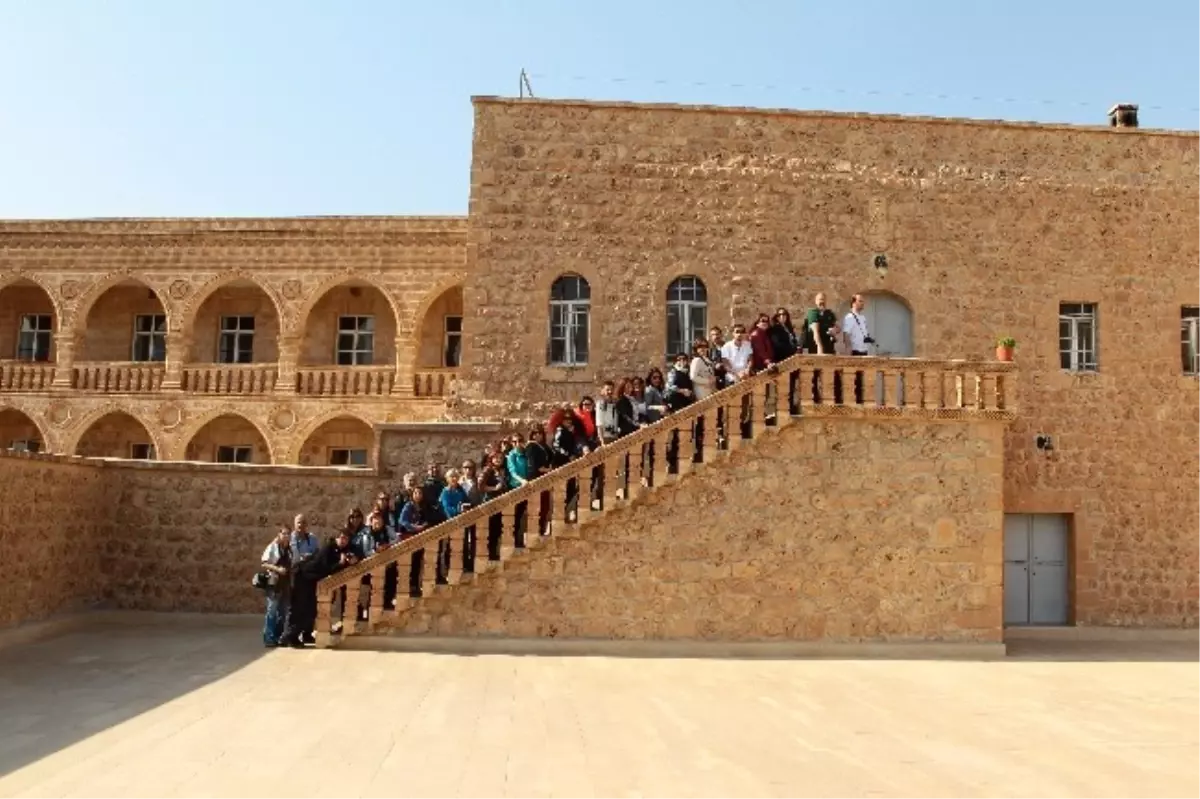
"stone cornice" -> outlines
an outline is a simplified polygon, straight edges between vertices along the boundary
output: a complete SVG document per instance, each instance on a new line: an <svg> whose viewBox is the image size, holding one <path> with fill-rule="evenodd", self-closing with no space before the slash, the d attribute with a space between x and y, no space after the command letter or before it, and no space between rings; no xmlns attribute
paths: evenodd
<svg viewBox="0 0 1200 799"><path fill-rule="evenodd" d="M178 218L130 218L55 220L0 220L0 234L17 233L111 235L171 235L209 233L280 233L287 232L351 234L358 233L466 233L467 217L353 217L224 218L220 217Z"/></svg>
<svg viewBox="0 0 1200 799"><path fill-rule="evenodd" d="M331 233L318 231L232 232L93 234L6 231L0 225L0 250L100 250L123 249L155 250L160 249L251 249L324 246L336 248L379 247L465 250L467 239L466 231L420 232Z"/></svg>

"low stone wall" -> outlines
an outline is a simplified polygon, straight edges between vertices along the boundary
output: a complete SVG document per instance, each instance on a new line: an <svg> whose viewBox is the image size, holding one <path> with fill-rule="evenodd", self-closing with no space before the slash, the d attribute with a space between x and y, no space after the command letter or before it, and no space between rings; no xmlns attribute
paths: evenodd
<svg viewBox="0 0 1200 799"><path fill-rule="evenodd" d="M5 579L0 582L0 626L11 626L98 604L119 609L238 612L260 610L261 595L248 584L262 553L278 526L289 522L296 513L305 512L314 531L323 537L330 535L352 506L368 507L383 480L367 470L104 460L0 453L0 484L15 501L0 502L0 538L4 543Z"/></svg>
<svg viewBox="0 0 1200 799"><path fill-rule="evenodd" d="M379 443L379 465L381 473L398 485L407 471L423 476L429 463L436 462L447 468L460 466L465 458L478 460L486 445L496 440L509 431L507 427L498 423L480 422L476 423L401 423L376 425Z"/></svg>
<svg viewBox="0 0 1200 799"><path fill-rule="evenodd" d="M104 471L83 461L70 462L47 456L0 453L0 483L4 496L0 504L0 553L4 566L0 587L0 627L7 627L81 609L101 601L106 579L100 565L100 554L110 531L110 484Z"/></svg>
<svg viewBox="0 0 1200 799"><path fill-rule="evenodd" d="M510 562L466 590L425 600L401 630L412 633L636 639L793 640L861 641L865 640L995 642L1002 640L1002 424L872 420L804 420L626 508L582 529L580 538L550 537L545 550Z"/></svg>

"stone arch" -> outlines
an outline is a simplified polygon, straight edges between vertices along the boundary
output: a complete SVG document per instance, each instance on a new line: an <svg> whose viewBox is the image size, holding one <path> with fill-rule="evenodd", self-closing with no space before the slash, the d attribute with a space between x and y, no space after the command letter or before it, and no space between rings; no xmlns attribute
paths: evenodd
<svg viewBox="0 0 1200 799"><path fill-rule="evenodd" d="M79 425L71 454L87 457L131 458L131 444L148 443L153 445L158 460L163 454L161 437L153 430L153 426L127 408L110 408L98 413L90 414L86 422ZM140 429L140 433L135 432L140 440L134 441L122 430L105 430L102 426L108 420L119 421L122 417L135 423ZM91 433L106 436L98 441L87 441Z"/></svg>
<svg viewBox="0 0 1200 799"><path fill-rule="evenodd" d="M154 291L163 307L168 319L168 330L172 320L171 308L166 297L166 291L143 273L130 271L122 271L107 274L89 285L76 301L70 315L77 329L86 324L88 315L97 301L111 289L127 281L135 281Z"/></svg>
<svg viewBox="0 0 1200 799"><path fill-rule="evenodd" d="M402 332L411 341L416 339L419 335L423 321L432 307L443 294L454 288L465 289L465 277L460 274L441 280L428 290L412 314L405 319Z"/></svg>
<svg viewBox="0 0 1200 799"><path fill-rule="evenodd" d="M40 452L47 452L53 451L46 428L36 416L23 408L10 404L0 404L0 450L7 450L14 440L28 440L28 433L29 429L35 430L41 443Z"/></svg>
<svg viewBox="0 0 1200 799"><path fill-rule="evenodd" d="M437 342L432 347L429 338L431 334L426 328L430 313L441 301L451 295L448 304L452 307L457 306L460 316L465 317L465 301L464 282L462 277L443 281L426 294L410 322L410 331L406 338L406 350L412 354L413 361L419 368L442 367L441 348L442 329L439 325L437 331ZM457 290L458 294L456 304L452 294ZM432 357L435 350L438 357ZM429 362L436 359L436 363Z"/></svg>
<svg viewBox="0 0 1200 799"><path fill-rule="evenodd" d="M54 296L41 282L27 275L14 274L0 280L0 359L14 359L52 363L57 359L57 334L62 322L60 307ZM23 320L27 316L37 317L28 321L37 326L29 329L40 331L25 340L34 347L24 351L20 350ZM48 322L42 317L50 316Z"/></svg>
<svg viewBox="0 0 1200 799"><path fill-rule="evenodd" d="M55 325L55 332L59 331L62 323L64 308L60 296L48 285L35 275L14 272L0 277L0 292L23 281L27 281L41 290L49 300L53 309Z"/></svg>
<svg viewBox="0 0 1200 799"><path fill-rule="evenodd" d="M157 425L143 417L136 409L116 403L106 403L87 412L72 424L69 432L63 442L62 451L68 454L75 454L78 450L82 438L93 425L105 416L116 413L127 415L141 424L148 434L159 459L164 459L164 451L165 441Z"/></svg>
<svg viewBox="0 0 1200 799"><path fill-rule="evenodd" d="M190 335L193 331L197 315L205 302L219 290L235 282L244 281L252 283L269 298L282 327L285 318L284 309L279 297L273 289L252 274L238 271L218 275L201 286L186 303L179 317L179 329Z"/></svg>
<svg viewBox="0 0 1200 799"><path fill-rule="evenodd" d="M178 437L178 460L188 460L188 450L199 435L209 424L224 417L234 417L246 423L256 431L261 440L262 445L269 464L278 464L277 451L275 443L263 426L232 406L223 406L198 416Z"/></svg>
<svg viewBox="0 0 1200 799"><path fill-rule="evenodd" d="M370 457L374 458L375 442L375 436L374 423L361 414L343 409L337 409L319 415L311 420L295 433L286 454L288 464L301 464L305 447L313 436L323 427L331 422L342 420L350 420L360 423L370 431ZM326 465L324 464L304 464L308 465Z"/></svg>
<svg viewBox="0 0 1200 799"><path fill-rule="evenodd" d="M332 350L327 359L323 356L318 357L311 354L314 346L311 318L318 305L333 291L343 286L360 284L379 293L389 310L391 318L390 331L386 325L376 325L374 340L377 353L381 348L385 356L373 358L373 365L394 365L397 361L395 350L399 337L400 326L404 318L394 298L375 277L343 272L328 278L312 291L298 310L290 328L280 333L297 341L300 347L298 362L302 364L331 364L333 360ZM393 353L391 358L385 357L388 352Z"/></svg>
<svg viewBox="0 0 1200 799"><path fill-rule="evenodd" d="M117 348L116 340L105 341L100 324L94 324L91 315L101 301L108 293L125 285L147 290L153 293L153 304L144 295L135 301L145 305L141 308L136 308L128 312L131 317L141 313L161 313L165 318L165 328L168 341L176 318L166 293L140 273L124 272L109 275L96 283L85 293L73 311L71 326L76 360L127 361L133 359L123 342L132 341L133 320L129 320L128 338L121 338L122 346ZM174 357L175 353L166 352L167 356Z"/></svg>

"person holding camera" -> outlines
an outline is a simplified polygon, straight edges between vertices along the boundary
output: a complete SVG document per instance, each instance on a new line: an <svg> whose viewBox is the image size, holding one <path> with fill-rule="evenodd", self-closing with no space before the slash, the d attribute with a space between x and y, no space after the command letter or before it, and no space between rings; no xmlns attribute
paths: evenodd
<svg viewBox="0 0 1200 799"><path fill-rule="evenodd" d="M852 356L865 356L869 355L868 347L875 344L875 340L871 337L867 319L863 314L865 307L865 300L862 294L856 294L852 297L850 309L843 319L842 332L844 346ZM858 405L863 403L863 372L855 371L855 400Z"/></svg>
<svg viewBox="0 0 1200 799"><path fill-rule="evenodd" d="M292 550L290 546L291 530L286 526L282 526L272 543L267 546L262 555L260 567L266 602L266 613L263 631L263 640L266 647L273 648L283 643L284 632L291 596L291 582Z"/></svg>
<svg viewBox="0 0 1200 799"><path fill-rule="evenodd" d="M352 550L350 536L347 530L341 529L335 537L328 539L314 555L298 563L293 570L292 606L288 617L288 628L285 634L285 644L295 648L302 648L305 644L303 633L313 630L317 612L317 585L321 580L358 561Z"/></svg>

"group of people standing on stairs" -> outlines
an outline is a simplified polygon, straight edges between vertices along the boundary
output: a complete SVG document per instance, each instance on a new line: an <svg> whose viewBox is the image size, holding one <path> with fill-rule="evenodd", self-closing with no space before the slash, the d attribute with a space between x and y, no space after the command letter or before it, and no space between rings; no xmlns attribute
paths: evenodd
<svg viewBox="0 0 1200 799"><path fill-rule="evenodd" d="M264 589L268 601L263 636L266 647L312 644L317 610L316 584L322 579L545 474L752 375L768 370L796 353L866 355L872 343L862 295L853 295L850 309L840 323L820 292L798 328L784 307L771 316L760 313L751 328L735 323L727 341L720 326L709 329L707 338L695 341L691 353L677 353L667 373L653 367L646 376L603 381L597 397L584 396L577 405L567 403L556 409L544 425L532 425L527 434L512 433L486 446L478 461L465 458L460 469L443 470L438 463L430 463L421 482L415 473L406 474L396 492L379 492L369 515L355 507L335 535L322 542L309 528L304 514L296 516L290 528L282 528L263 553L255 584ZM503 518L496 513L486 520L487 533L476 538L474 526L467 529L460 553L463 571L473 571L476 557L499 561ZM552 503L548 491L537 499L518 505L515 536L548 534ZM664 454L647 447L641 464L625 464L622 479L648 479L656 457L665 457L669 472L677 469L678 443L674 438ZM407 595L420 597L426 551L414 550L407 571ZM401 565L393 562L386 567L383 591L385 607L392 606L401 589ZM440 541L433 566L437 583L444 583L452 562L448 541ZM591 471L590 499L593 508L600 506L606 474L599 466ZM574 517L580 496L578 480L572 479L566 489L567 519ZM357 600L359 618L364 617L371 578L364 576ZM789 383L789 411L799 412L795 373ZM726 420L717 412L718 446L724 446ZM813 375L813 401L820 403L820 370ZM855 401L862 403L861 377L855 377ZM835 379L835 402L842 403L840 379ZM699 444L705 433L698 423L692 433ZM741 426L748 426L748 408L743 408ZM348 600L344 589L336 601L341 606ZM333 608L334 618L342 618L342 607Z"/></svg>

